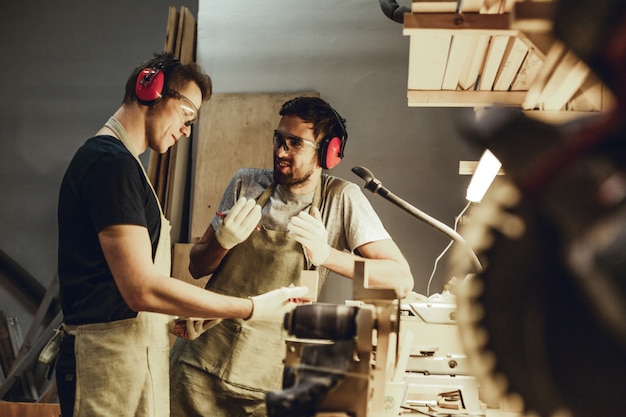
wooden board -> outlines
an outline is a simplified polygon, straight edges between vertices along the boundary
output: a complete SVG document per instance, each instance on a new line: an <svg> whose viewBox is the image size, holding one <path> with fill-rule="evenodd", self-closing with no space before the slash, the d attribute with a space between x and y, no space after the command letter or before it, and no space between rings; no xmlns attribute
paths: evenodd
<svg viewBox="0 0 626 417"><path fill-rule="evenodd" d="M575 94L589 76L590 70L588 66L572 53L567 53L552 75L552 77L545 86L540 99L543 103L544 110L560 110L565 109L567 103Z"/></svg>
<svg viewBox="0 0 626 417"><path fill-rule="evenodd" d="M297 96L320 96L316 92L300 93L232 93L214 94L210 100L201 107L200 118L195 137L196 143L194 150L195 167L192 177L192 206L190 239L193 243L203 234L217 208L226 185L237 169L248 167L269 168L273 167L272 134L280 119L279 112L280 106L287 100Z"/></svg>
<svg viewBox="0 0 626 417"><path fill-rule="evenodd" d="M483 69L479 83L479 90L484 90L488 91L492 90L502 59L510 38L510 36L504 35L493 35L491 38L485 61L485 65Z"/></svg>
<svg viewBox="0 0 626 417"><path fill-rule="evenodd" d="M528 90L526 97L522 105L523 110L531 110L540 106L540 97L544 87L550 78L550 76L561 60L566 50L565 46L560 42L554 42L546 55L545 59Z"/></svg>
<svg viewBox="0 0 626 417"><path fill-rule="evenodd" d="M480 35L475 35L475 44L471 47L469 63L459 77L459 87L464 90L473 90L476 86L479 79L479 75L482 70L487 49L490 39L489 35L482 34Z"/></svg>
<svg viewBox="0 0 626 417"><path fill-rule="evenodd" d="M527 91L533 83L543 63L543 58L537 53L538 51L534 48L530 48L511 86L511 91Z"/></svg>
<svg viewBox="0 0 626 417"><path fill-rule="evenodd" d="M457 9L460 5L461 9L459 12L478 12L483 4L483 0L465 0L459 3L459 0L412 0L411 7L411 12L416 13L450 13L457 12Z"/></svg>
<svg viewBox="0 0 626 417"><path fill-rule="evenodd" d="M409 74L408 79L408 88L418 90L428 90L441 89L444 77L452 35L448 32L438 32L427 31L414 34L410 36Z"/></svg>
<svg viewBox="0 0 626 417"><path fill-rule="evenodd" d="M190 143L193 138L193 131L192 138L181 138L169 151L170 155L166 183L166 187L164 211L171 224L171 237L173 243L188 241L189 219L190 206L189 202L190 188L190 159L191 147ZM184 64L195 61L196 33L197 22L187 7L181 7L176 39L175 56Z"/></svg>
<svg viewBox="0 0 626 417"><path fill-rule="evenodd" d="M511 37L503 56L503 61L497 74L493 89L496 91L508 91L512 84L528 52L529 48L519 37Z"/></svg>
<svg viewBox="0 0 626 417"><path fill-rule="evenodd" d="M458 90L454 91L438 90L408 90L407 95L408 107L483 107L495 104L520 106L524 99L527 92L479 91L468 91Z"/></svg>
<svg viewBox="0 0 626 417"><path fill-rule="evenodd" d="M55 403L37 403L15 402L8 402L0 401L0 416L5 417L60 417L61 414L60 409L60 405Z"/></svg>
<svg viewBox="0 0 626 417"><path fill-rule="evenodd" d="M172 227L171 234L172 242L186 242L188 238L190 205L189 204L189 196L190 170L189 166L190 152L190 139L183 138L162 154L150 151L148 174L167 218L169 219ZM185 64L195 61L196 34L197 24L192 12L187 7L181 7L180 12L171 6L169 10L164 49Z"/></svg>
<svg viewBox="0 0 626 417"><path fill-rule="evenodd" d="M472 55L480 35L475 35L471 34L467 35L460 33L452 36L450 50L442 86L442 90L456 90L459 85L461 75L467 73L467 69L472 63Z"/></svg>

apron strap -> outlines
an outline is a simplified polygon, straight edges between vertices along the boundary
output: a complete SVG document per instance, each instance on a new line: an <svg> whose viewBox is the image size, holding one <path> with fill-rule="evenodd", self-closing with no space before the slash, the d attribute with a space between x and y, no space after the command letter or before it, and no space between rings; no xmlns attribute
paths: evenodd
<svg viewBox="0 0 626 417"><path fill-rule="evenodd" d="M119 139L122 143L127 149L135 158L139 164L148 184L152 191L157 202L157 205L162 216L164 215L159 199L152 185L148 175L145 170L134 147L131 142L127 132L123 126L115 117L111 116L105 124L105 126L115 133Z"/></svg>
<svg viewBox="0 0 626 417"><path fill-rule="evenodd" d="M105 126L115 133L119 139L126 148L135 158L140 167L153 194L160 214L160 234L153 260L155 265L160 272L171 276L171 225L169 221L165 216L160 202L147 173L144 168L125 128L116 118L110 117Z"/></svg>

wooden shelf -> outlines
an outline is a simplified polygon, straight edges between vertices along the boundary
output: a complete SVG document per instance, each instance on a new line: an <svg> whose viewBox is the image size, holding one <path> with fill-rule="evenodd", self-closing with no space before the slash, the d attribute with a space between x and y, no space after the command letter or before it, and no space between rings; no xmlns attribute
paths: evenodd
<svg viewBox="0 0 626 417"><path fill-rule="evenodd" d="M607 111L613 104L612 96L583 62L551 36L550 10L553 2L549 0L520 1L508 0L478 0L462 1L462 10L456 10L457 1L413 0L410 13L405 14L403 34L410 37L409 66L407 89L408 105L412 107L484 107L496 105L518 106L527 111L570 112L581 113Z"/></svg>

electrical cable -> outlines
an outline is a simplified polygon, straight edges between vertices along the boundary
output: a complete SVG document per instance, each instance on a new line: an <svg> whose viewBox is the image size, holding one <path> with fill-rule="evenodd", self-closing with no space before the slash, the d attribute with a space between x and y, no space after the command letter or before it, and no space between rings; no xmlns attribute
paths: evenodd
<svg viewBox="0 0 626 417"><path fill-rule="evenodd" d="M434 265L433 269L429 278L427 286L426 297L430 296L430 286L436 272L439 261L440 261L455 241L452 239L436 259ZM453 231L457 231L458 223L459 221L471 205L472 203L470 200L466 205L456 217L455 219Z"/></svg>

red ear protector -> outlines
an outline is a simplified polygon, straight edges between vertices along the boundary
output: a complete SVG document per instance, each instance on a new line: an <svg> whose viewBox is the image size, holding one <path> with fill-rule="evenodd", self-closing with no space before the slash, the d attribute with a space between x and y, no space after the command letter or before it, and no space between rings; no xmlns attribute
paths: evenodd
<svg viewBox="0 0 626 417"><path fill-rule="evenodd" d="M160 100L167 85L167 77L173 67L181 63L176 59L171 59L163 62L160 62L153 66L148 68L145 68L139 72L135 88L135 92L137 99L141 104L151 106Z"/></svg>
<svg viewBox="0 0 626 417"><path fill-rule="evenodd" d="M320 164L323 169L330 169L336 166L344 156L344 149L348 136L341 116L333 109L331 109L335 116L340 126L341 132L341 136L330 136L326 137L320 142L319 157Z"/></svg>

